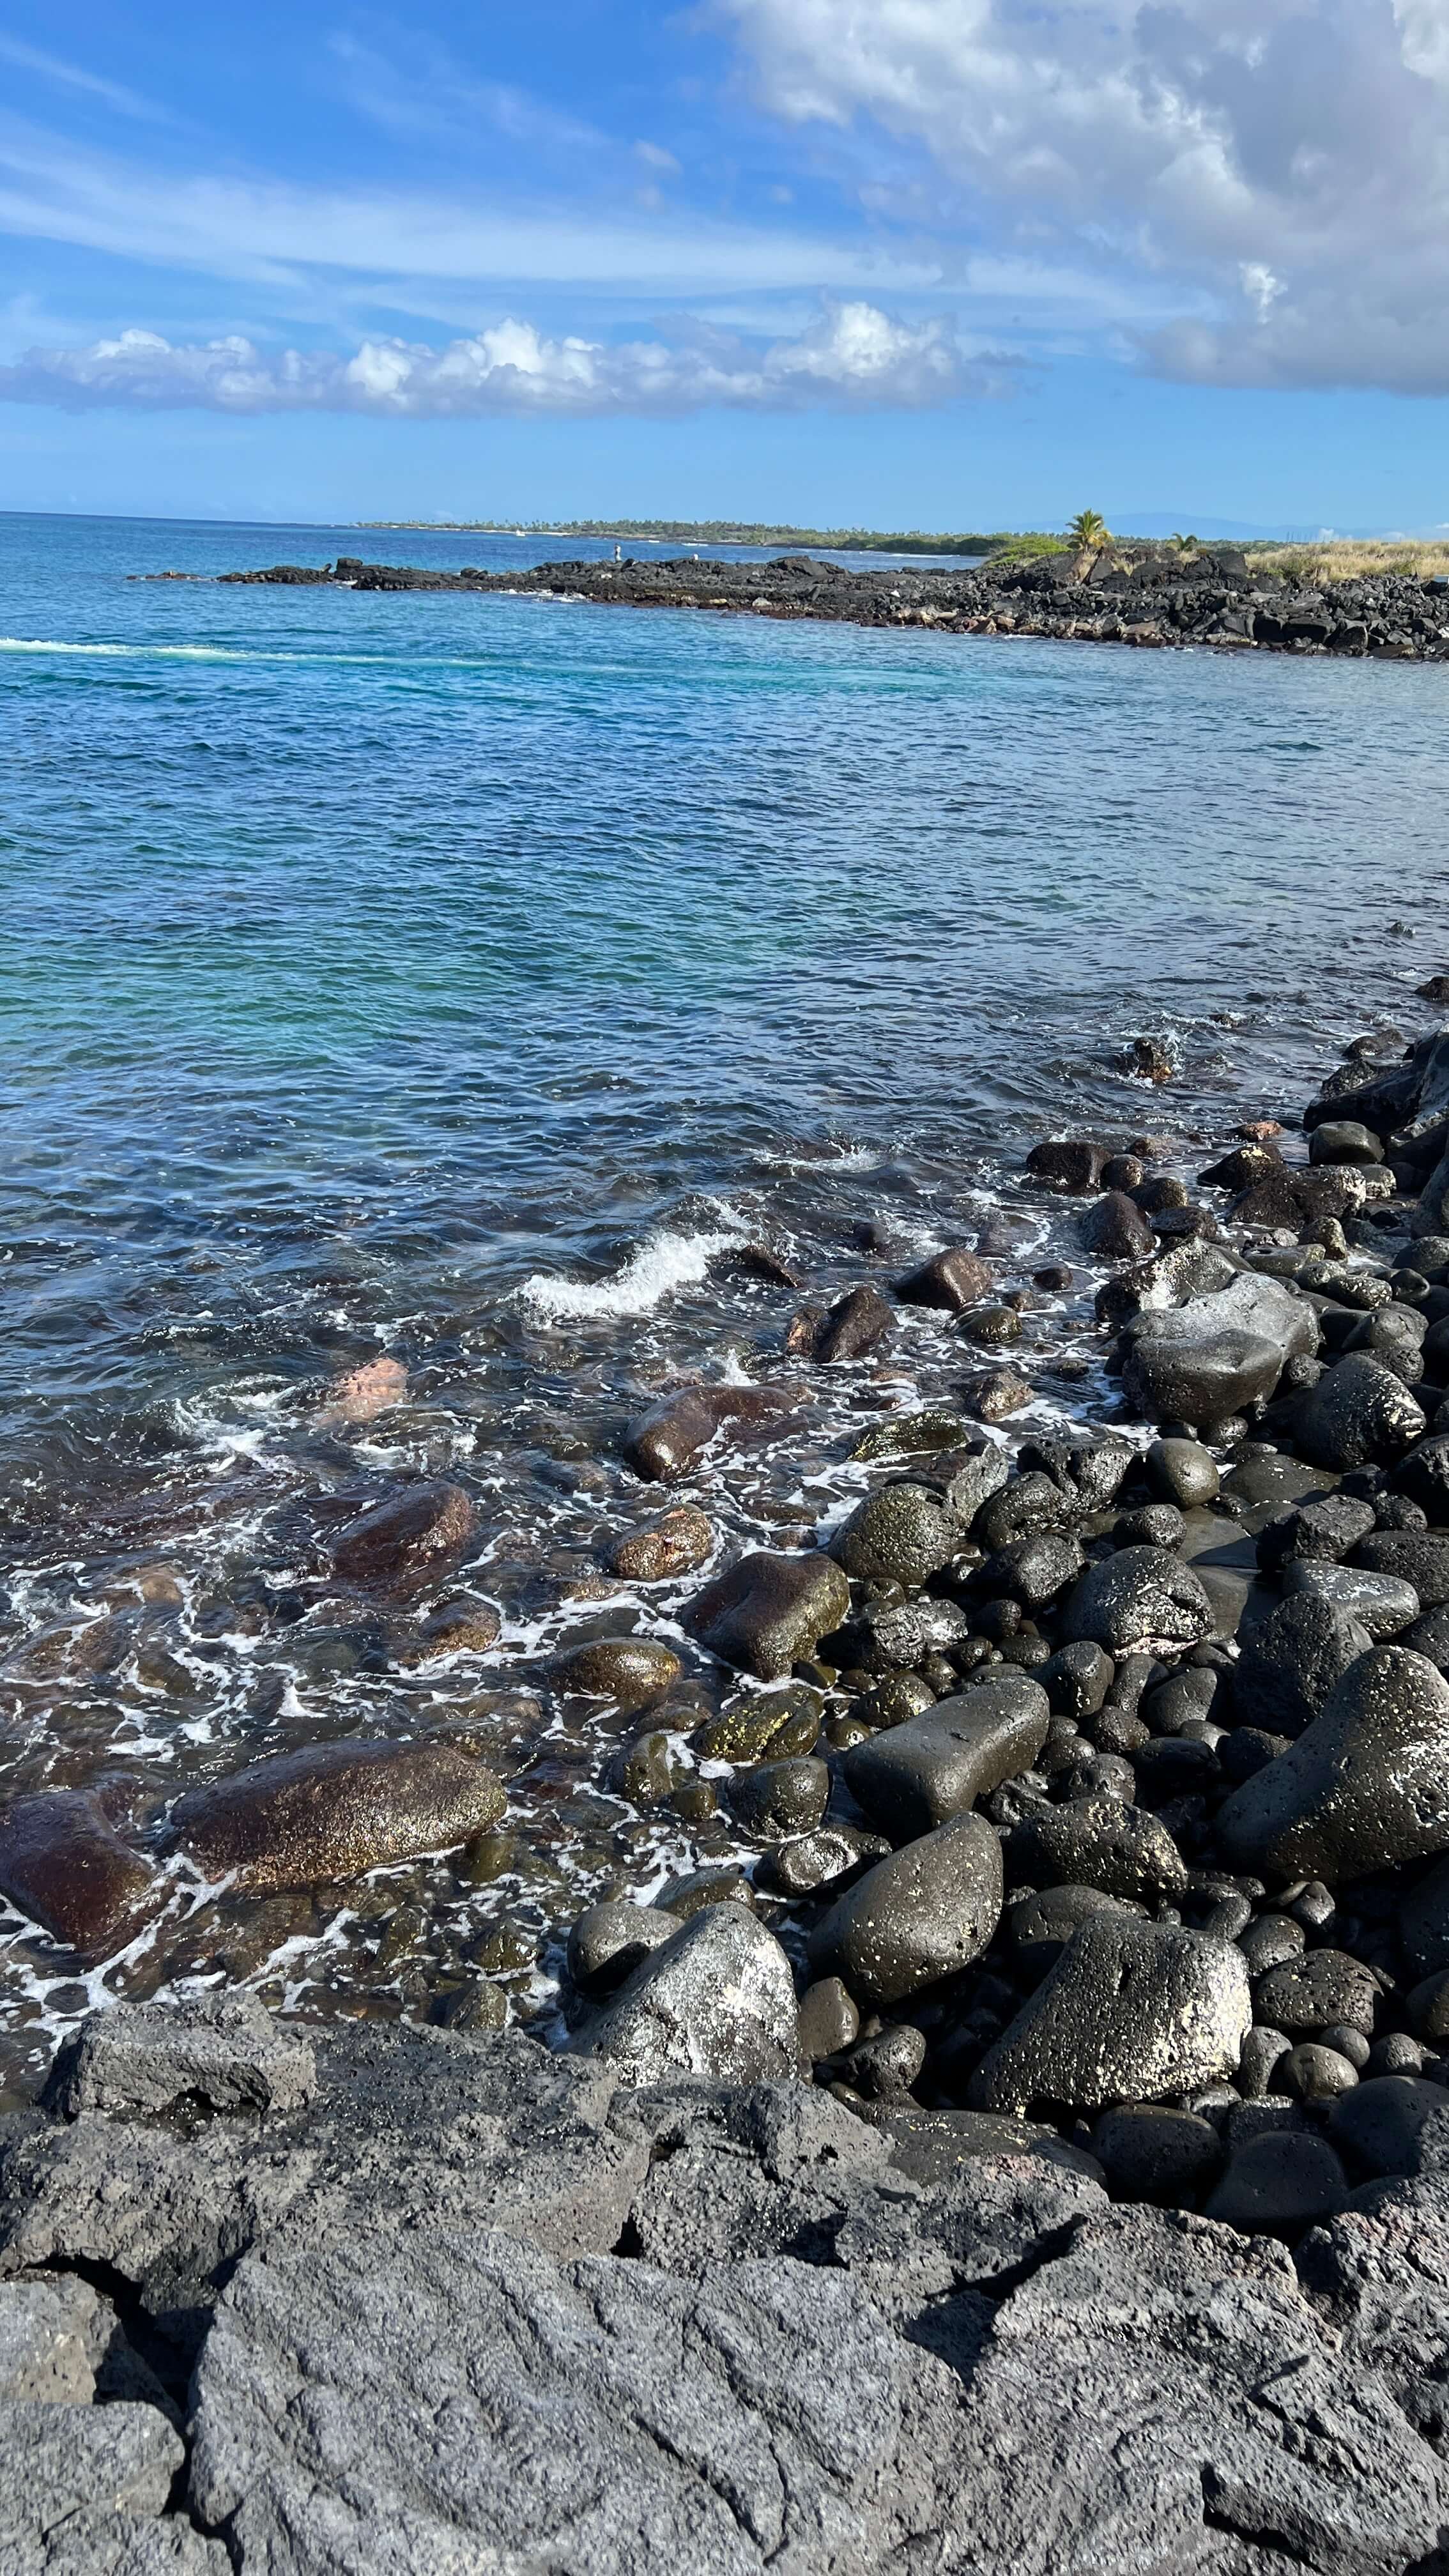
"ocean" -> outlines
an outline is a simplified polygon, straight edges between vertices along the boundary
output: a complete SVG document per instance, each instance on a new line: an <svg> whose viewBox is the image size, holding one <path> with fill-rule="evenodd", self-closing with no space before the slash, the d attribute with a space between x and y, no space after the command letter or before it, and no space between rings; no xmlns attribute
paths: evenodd
<svg viewBox="0 0 1449 2576"><path fill-rule="evenodd" d="M168 1910L116 1960L83 1967L0 1902L0 2068L20 2083L98 1993L204 1987L228 1975L305 2009L429 2015L479 1973L501 1980L519 2017L550 2012L559 1927L592 1893L649 1885L737 1848L727 1817L634 1808L611 1766L632 1726L549 1695L543 1663L564 1640L636 1623L687 1653L676 1745L727 1682L680 1638L681 1593L608 1593L600 1552L651 1500L619 1461L623 1425L659 1392L695 1377L778 1375L793 1295L729 1260L741 1242L768 1241L821 1299L983 1232L1008 1266L1071 1252L1071 1217L1016 1195L1022 1149L1062 1128L1164 1135L1185 1173L1236 1120L1298 1101L1361 1030L1424 1025L1413 987L1448 964L1444 672L1368 662L1180 653L602 608L573 600L212 586L208 573L339 555L490 568L604 552L579 541L0 515L0 1077L6 1181L1 1355L0 1796L118 1780L153 1838L176 1791L262 1753L340 1735L407 1733L462 1712L490 1746L513 1791L507 1828L472 1871L428 1860L345 1889L257 1905L173 1869ZM458 1477L476 1501L479 1537L454 1586L497 1602L504 1634L490 1656L401 1670L384 1613L337 1599L308 1554L320 1520L418 1470ZM723 1452L692 1485L728 1544L809 1538L861 1490L847 1451L863 1421L947 1393L964 1366L958 1338L917 1313L871 1361L818 1375L806 1434ZM1085 1262L1077 1296L1026 1318L1041 1415L1101 1392ZM385 1351L408 1369L406 1400L352 1433L324 1426L318 1402L335 1373ZM1173 1079L1148 1087L1116 1061L1140 1033L1169 1044Z"/></svg>

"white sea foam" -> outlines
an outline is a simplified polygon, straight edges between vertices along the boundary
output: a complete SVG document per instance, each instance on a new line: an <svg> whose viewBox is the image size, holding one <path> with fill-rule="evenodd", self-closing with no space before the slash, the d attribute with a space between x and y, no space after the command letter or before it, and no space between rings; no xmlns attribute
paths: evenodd
<svg viewBox="0 0 1449 2576"><path fill-rule="evenodd" d="M154 660L158 658L230 663L376 667L403 670L472 668L484 665L489 657L469 654L426 656L347 652L307 652L247 649L215 645L186 645L97 642L0 636L0 652L28 655Z"/></svg>
<svg viewBox="0 0 1449 2576"><path fill-rule="evenodd" d="M542 1272L533 1274L519 1289L520 1298L544 1321L588 1320L645 1315L678 1289L703 1281L711 1260L746 1239L746 1228L727 1210L720 1211L729 1222L712 1230L677 1232L665 1228L641 1244L614 1275L597 1281L577 1281Z"/></svg>

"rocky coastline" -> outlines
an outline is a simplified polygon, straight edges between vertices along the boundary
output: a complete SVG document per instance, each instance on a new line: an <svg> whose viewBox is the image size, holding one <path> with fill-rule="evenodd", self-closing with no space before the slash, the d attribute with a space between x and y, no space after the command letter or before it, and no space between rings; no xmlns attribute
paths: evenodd
<svg viewBox="0 0 1449 2576"><path fill-rule="evenodd" d="M62 2045L40 2100L0 2126L0 2568L104 2576L474 2571L967 2570L990 2576L1180 2569L1209 2576L1444 2576L1449 2542L1449 1028L1356 1044L1296 1120L1246 1119L1186 1182L1149 1135L1043 1138L1021 1178L1101 1272L1095 1327L1110 1391L1089 1423L1028 1426L1012 1353L1031 1292L1006 1289L980 1243L947 1245L894 1280L797 1307L783 1343L799 1379L868 1357L904 1306L940 1315L971 1362L956 1407L886 1415L860 1435L868 1489L825 1543L721 1555L689 1484L710 1448L789 1422L798 1386L720 1384L661 1395L624 1443L647 1512L616 1538L613 1562L637 1582L684 1584L680 1639L738 1680L697 1744L755 1858L606 1898L573 1921L552 2045L503 2029L499 1988L472 2024L310 2027L234 1990L111 2006ZM176 1802L169 1830L208 1874L264 1894L491 1831L506 1791L465 1731L270 1756ZM0 1814L0 1887L92 1956L141 1902L150 1865L93 1792L54 1790ZM431 1598L467 1535L462 1489L419 1481L336 1534L344 1574ZM664 1716L682 1656L657 1636L586 1639L551 1677L642 1728L620 1751L641 1795L672 1751Z"/></svg>
<svg viewBox="0 0 1449 2576"><path fill-rule="evenodd" d="M970 570L905 567L851 569L809 555L787 555L765 562L681 557L665 561L561 562L501 574L466 567L455 573L342 558L324 569L287 565L217 576L230 585L336 586L372 593L505 593L636 607L657 607L851 623L874 628L920 627L934 632L1118 643L1146 648L1189 647L1431 661L1449 658L1449 583L1386 573L1315 588L1258 566L1239 549L1223 547L1185 558L1158 550L1056 556Z"/></svg>

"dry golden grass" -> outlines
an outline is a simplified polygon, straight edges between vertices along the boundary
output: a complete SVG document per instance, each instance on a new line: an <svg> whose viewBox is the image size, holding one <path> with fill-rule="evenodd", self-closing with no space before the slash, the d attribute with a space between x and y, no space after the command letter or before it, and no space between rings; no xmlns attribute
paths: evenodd
<svg viewBox="0 0 1449 2576"><path fill-rule="evenodd" d="M1254 548L1250 559L1256 567L1280 571L1313 586L1382 574L1400 574L1419 579L1449 574L1449 545L1432 542L1327 540L1317 544Z"/></svg>

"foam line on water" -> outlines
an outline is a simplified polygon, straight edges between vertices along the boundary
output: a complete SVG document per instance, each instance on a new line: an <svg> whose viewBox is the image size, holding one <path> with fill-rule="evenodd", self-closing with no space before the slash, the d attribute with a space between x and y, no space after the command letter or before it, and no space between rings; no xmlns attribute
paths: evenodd
<svg viewBox="0 0 1449 2576"><path fill-rule="evenodd" d="M331 653L249 649L219 645L188 645L94 642L0 636L0 653L110 659L179 660L269 665L348 666L412 669L490 668L489 657L481 655L414 656L383 653Z"/></svg>
<svg viewBox="0 0 1449 2576"><path fill-rule="evenodd" d="M703 1281L711 1260L744 1239L745 1229L736 1221L715 1230L680 1233L664 1229L641 1244L614 1275L597 1281L578 1281L543 1272L533 1274L520 1288L519 1297L544 1321L603 1319L647 1314L678 1289Z"/></svg>

